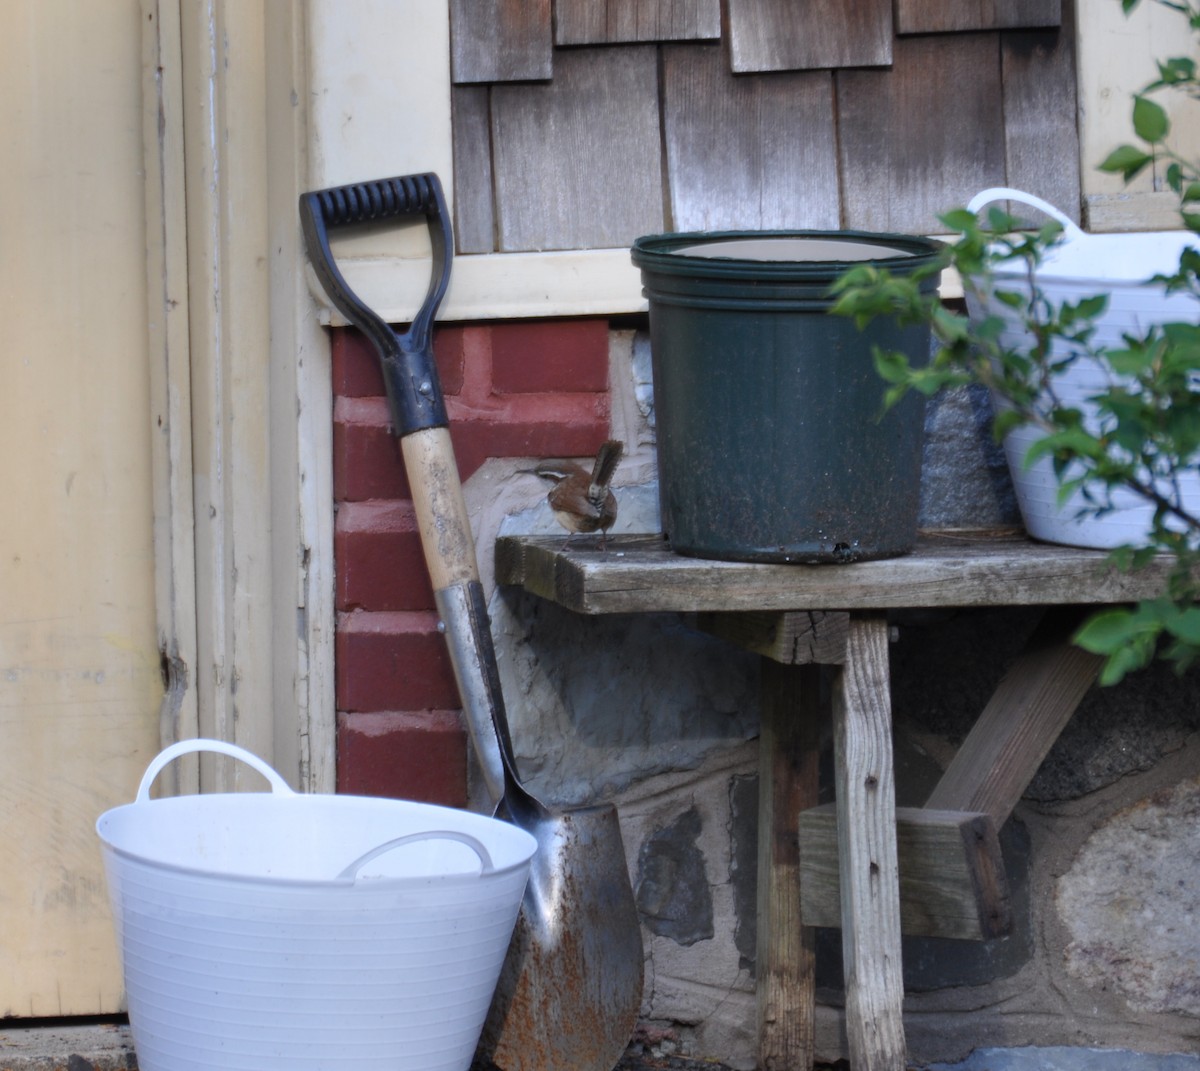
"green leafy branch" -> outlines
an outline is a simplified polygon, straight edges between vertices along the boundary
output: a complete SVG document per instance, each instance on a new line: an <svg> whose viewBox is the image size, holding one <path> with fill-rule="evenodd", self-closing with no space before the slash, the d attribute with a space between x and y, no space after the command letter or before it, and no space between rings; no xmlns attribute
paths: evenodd
<svg viewBox="0 0 1200 1071"><path fill-rule="evenodd" d="M963 208L940 217L952 235L937 264L901 278L867 264L850 268L836 284L834 312L853 317L861 327L878 315L929 326L937 347L928 363L894 352L875 352L876 369L886 383L885 406L893 405L911 390L929 396L949 387L978 382L990 390L996 408L996 437L1029 425L1038 433L1024 463L1048 459L1058 480L1060 506L1075 498L1080 516L1100 517L1116 509L1115 496L1131 494L1153 506L1152 528L1144 543L1115 550L1112 561L1123 570L1137 569L1161 553L1174 557L1163 594L1134 606L1108 608L1092 615L1075 636L1076 643L1105 657L1100 682L1111 684L1158 656L1183 669L1200 657L1200 518L1188 508L1179 490L1182 476L1200 465L1200 304L1194 317L1125 336L1119 348L1094 345L1095 323L1107 309L1107 295L1097 294L1067 302L1050 301L1036 283L1036 269L1063 236L1057 222L1033 231L1020 231L1017 220L995 207L983 222ZM1157 77L1133 97L1133 129L1139 145L1121 145L1100 166L1130 181L1147 168L1165 164L1165 182L1178 195L1183 226L1200 234L1200 183L1196 165L1170 148L1170 116L1155 97L1165 91L1200 99L1200 76L1191 57L1160 60ZM1060 395L1062 374L1081 360L1103 369L1105 386L1089 399L1095 411L1087 417ZM1200 253L1187 249L1174 272L1153 280L1168 294L1184 294L1200 303ZM942 303L936 293L921 293L920 281L949 267L957 269L975 317ZM1192 33L1200 35L1200 4L1195 0L1156 0L1187 17ZM1023 287L1002 287L993 271L1000 263L1023 265ZM1140 0L1120 0L1127 14Z"/></svg>

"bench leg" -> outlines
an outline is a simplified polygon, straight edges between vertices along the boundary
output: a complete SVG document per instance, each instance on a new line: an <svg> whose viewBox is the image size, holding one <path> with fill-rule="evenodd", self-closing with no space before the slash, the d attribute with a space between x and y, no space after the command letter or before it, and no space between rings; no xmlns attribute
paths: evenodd
<svg viewBox="0 0 1200 1071"><path fill-rule="evenodd" d="M764 1071L810 1071L814 1057L814 931L803 924L800 912L798 813L817 804L821 669L818 665L782 665L767 658L762 659L762 707L760 737L757 966L756 971L759 1051L758 1067Z"/></svg>
<svg viewBox="0 0 1200 1071"><path fill-rule="evenodd" d="M905 1043L902 1016L903 988L888 650L887 618L866 615L851 617L845 660L834 689L835 773L847 1031L850 1063L853 1071L905 1071Z"/></svg>

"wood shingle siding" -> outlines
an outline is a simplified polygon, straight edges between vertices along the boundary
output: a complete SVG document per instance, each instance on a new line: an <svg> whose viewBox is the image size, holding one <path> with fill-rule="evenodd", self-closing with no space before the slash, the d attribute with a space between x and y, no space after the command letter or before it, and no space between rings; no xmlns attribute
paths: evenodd
<svg viewBox="0 0 1200 1071"><path fill-rule="evenodd" d="M721 27L720 0L555 0L555 45L582 45L689 40L714 40L720 37Z"/></svg>
<svg viewBox="0 0 1200 1071"><path fill-rule="evenodd" d="M900 38L895 43L893 67L887 70L846 70L836 73L844 225L853 229L920 233L938 230L937 215L987 186L1004 185L1004 148L999 37L992 34Z"/></svg>
<svg viewBox="0 0 1200 1071"><path fill-rule="evenodd" d="M1074 37L1074 26L1065 21L1061 31L1021 31L1001 34L1001 53L1005 118L1006 158L1006 186L1034 192L1079 222L1081 177L1078 152L1063 151L1078 144L1077 114L1074 105L1076 79L1075 56L1070 44ZM1015 205L1010 207L1019 217L1023 212Z"/></svg>
<svg viewBox="0 0 1200 1071"><path fill-rule="evenodd" d="M1059 26L1062 16L1062 0L896 0L896 14L897 32L901 34L934 33Z"/></svg>
<svg viewBox="0 0 1200 1071"><path fill-rule="evenodd" d="M451 0L450 7L452 49L451 54L452 79L457 83L472 83L535 79L546 80L552 77L553 54L551 0Z"/></svg>
<svg viewBox="0 0 1200 1071"><path fill-rule="evenodd" d="M454 226L457 249L463 253L489 253L495 251L493 197L493 183L489 121L489 89L485 86L453 86L451 97L454 170Z"/></svg>
<svg viewBox="0 0 1200 1071"><path fill-rule="evenodd" d="M663 110L672 230L836 228L839 217L832 75L828 72L792 72L769 78L731 79L721 46L670 46L663 49Z"/></svg>
<svg viewBox="0 0 1200 1071"><path fill-rule="evenodd" d="M621 248L639 235L664 230L843 228L924 233L945 231L938 217L988 186L1013 186L1042 197L1078 220L1080 209L1073 0L895 0L872 0L557 0L453 0L455 202L458 248L465 253Z"/></svg>
<svg viewBox="0 0 1200 1071"><path fill-rule="evenodd" d="M499 251L610 248L628 245L641 234L663 229L663 187L657 87L658 50L652 44L588 49L565 49L557 52L552 83L497 84L492 90L492 142L496 184Z"/></svg>
<svg viewBox="0 0 1200 1071"><path fill-rule="evenodd" d="M890 63L893 43L892 0L728 0L729 37L733 72L738 73L859 66L884 66Z"/></svg>

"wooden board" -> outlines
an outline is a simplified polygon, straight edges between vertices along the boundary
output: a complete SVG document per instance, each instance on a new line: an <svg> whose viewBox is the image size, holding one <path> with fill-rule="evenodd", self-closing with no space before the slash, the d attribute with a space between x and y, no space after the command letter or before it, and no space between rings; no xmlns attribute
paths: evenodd
<svg viewBox="0 0 1200 1071"><path fill-rule="evenodd" d="M1085 616L1077 607L1059 607L1048 612L1024 650L1008 671L929 798L927 806L937 809L980 811L990 815L997 828L1004 823L1099 672L1104 659L1071 644L1070 637Z"/></svg>
<svg viewBox="0 0 1200 1071"><path fill-rule="evenodd" d="M1073 46L1074 28L1068 5L1062 30L1004 32L1001 43L1007 185L1042 197L1079 223L1081 206L1075 67ZM1019 205L1009 209L1020 217Z"/></svg>
<svg viewBox="0 0 1200 1071"><path fill-rule="evenodd" d="M1170 570L1171 558L1162 557L1136 573L1121 573L1112 567L1105 552L1035 543L1025 538L930 534L921 538L912 554L888 560L847 565L779 565L713 561L674 554L660 536L610 536L606 552L578 547L563 551L561 537L503 537L496 542L496 575L499 583L515 584L577 612L593 614L652 611L703 611L840 610L930 607L1122 603L1160 595Z"/></svg>
<svg viewBox="0 0 1200 1071"><path fill-rule="evenodd" d="M728 0L728 31L732 70L739 73L790 70L829 69L850 66L887 66L892 60L893 29L892 0L804 0Z"/></svg>
<svg viewBox="0 0 1200 1071"><path fill-rule="evenodd" d="M475 83L550 78L552 74L552 55L551 0L450 0L452 80L457 83Z"/></svg>
<svg viewBox="0 0 1200 1071"><path fill-rule="evenodd" d="M780 613L704 613L697 615L697 626L712 635L776 662L786 665L825 664L840 664L844 662L849 614L824 611L796 611Z"/></svg>
<svg viewBox="0 0 1200 1071"><path fill-rule="evenodd" d="M690 45L663 48L664 127L672 230L835 228L839 221L839 207L832 76L826 72L785 73L769 78L739 78L730 74L721 45Z"/></svg>
<svg viewBox="0 0 1200 1071"><path fill-rule="evenodd" d="M955 32L1016 28L1058 26L1061 20L1061 0L896 0L897 33L904 34Z"/></svg>
<svg viewBox="0 0 1200 1071"><path fill-rule="evenodd" d="M901 926L904 935L976 940L997 938L1011 932L1012 918L1010 896L995 825L987 814L930 810L919 808L896 808ZM828 804L802 812L799 820L801 911L807 925L836 928L841 927L835 804Z"/></svg>
<svg viewBox="0 0 1200 1071"><path fill-rule="evenodd" d="M717 39L721 31L720 0L555 0L555 45L577 45Z"/></svg>
<svg viewBox="0 0 1200 1071"><path fill-rule="evenodd" d="M836 72L838 122L845 225L851 228L908 233L936 233L945 229L936 218L948 209L966 204L975 193L990 186L1005 185L1004 126L1001 90L999 36L995 34L960 34L897 39L891 71L854 70Z"/></svg>
<svg viewBox="0 0 1200 1071"><path fill-rule="evenodd" d="M487 86L454 86L451 91L454 174L453 208L456 251L460 253L490 253L495 249L491 154Z"/></svg>
<svg viewBox="0 0 1200 1071"><path fill-rule="evenodd" d="M497 196L500 251L627 247L639 235L661 231L663 223L656 47L635 45L592 49L571 49L558 52L553 82L546 84L496 85L492 91L492 138Z"/></svg>
<svg viewBox="0 0 1200 1071"><path fill-rule="evenodd" d="M894 794L894 774L886 619L881 616L852 617L847 638L846 665L840 670L832 693L838 859L846 1001L846 1030L850 1064L861 1071L903 1071L906 1067L902 1013L901 936Z"/></svg>

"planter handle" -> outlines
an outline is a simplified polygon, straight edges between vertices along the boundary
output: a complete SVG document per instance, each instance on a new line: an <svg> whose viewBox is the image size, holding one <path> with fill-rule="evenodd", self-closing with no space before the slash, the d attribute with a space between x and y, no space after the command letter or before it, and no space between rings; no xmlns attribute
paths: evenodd
<svg viewBox="0 0 1200 1071"><path fill-rule="evenodd" d="M1005 200L1017 201L1044 213L1060 223L1068 240L1075 241L1084 239L1088 236L1083 230L1061 211L1040 198L1016 189L999 187L983 190L968 203L967 210L976 215L986 205L996 201Z"/></svg>

